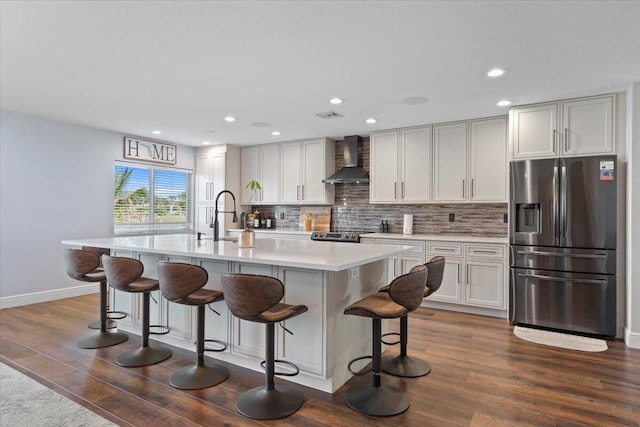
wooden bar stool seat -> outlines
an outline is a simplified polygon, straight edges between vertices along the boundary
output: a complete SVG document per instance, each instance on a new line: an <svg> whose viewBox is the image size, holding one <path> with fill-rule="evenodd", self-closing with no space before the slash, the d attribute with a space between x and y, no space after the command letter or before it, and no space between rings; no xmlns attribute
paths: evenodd
<svg viewBox="0 0 640 427"><path fill-rule="evenodd" d="M200 389L216 385L226 380L229 376L229 370L224 366L217 364L206 364L204 358L205 351L226 351L226 343L216 340L205 340L205 305L225 299L223 293L215 290L201 289L208 283L208 274L205 269L197 265L165 261L157 263L160 290L162 294L168 301L178 304L197 306L196 345L196 361L195 365L179 369L170 376L169 383L176 389ZM221 346L217 349L205 349L205 342L214 342Z"/></svg>
<svg viewBox="0 0 640 427"><path fill-rule="evenodd" d="M393 345L400 344L400 354L384 356L382 360L382 369L385 373L396 376L408 378L413 378L428 375L431 371L431 367L428 362L416 357L407 355L408 333L408 316L405 315L400 318L400 333L393 332L383 335L383 343L387 345ZM442 282L445 264L445 258L441 256L436 256L429 260L425 265L428 271L428 276L424 293L425 298L429 296L438 290ZM393 342L384 341L385 336L399 335L399 341ZM388 292L388 286L379 290L382 292Z"/></svg>
<svg viewBox="0 0 640 427"><path fill-rule="evenodd" d="M399 318L418 308L423 300L424 288L427 278L427 269L422 265L415 267L407 274L397 277L391 282L388 292L378 292L352 304L343 310L345 315L352 315L372 318L372 355L357 358L350 361L348 370L357 375L373 372L373 381L371 385L362 384L353 386L345 392L345 401L348 406L357 411L368 415L381 416L389 416L399 414L407 410L410 404L409 396L403 391L394 387L381 385L381 370L382 349L381 324L382 319ZM351 366L354 362L365 358L372 358L372 368L360 373L356 373L351 370Z"/></svg>
<svg viewBox="0 0 640 427"><path fill-rule="evenodd" d="M239 413L250 418L259 419L274 419L286 417L294 413L302 406L304 399L301 393L288 386L276 386L274 380L275 375L293 376L298 374L299 370L293 363L275 359L275 324L292 318L305 312L309 309L303 305L291 305L278 302L284 297L284 284L276 278L261 275L224 273L221 278L225 297L225 302L233 315L241 319L253 322L264 323L266 331L266 343L265 360L260 364L265 370L265 386L260 386L244 392L237 399L236 406ZM275 372L275 362L287 365L293 369L294 373L280 372Z"/></svg>
<svg viewBox="0 0 640 427"><path fill-rule="evenodd" d="M111 346L126 341L129 337L126 333L118 332L111 332L107 330L107 285L106 276L104 270L100 268L100 259L98 255L92 251L75 249L65 249L63 253L67 274L72 278L84 282L99 282L100 290L100 332L96 335L78 340L76 344L78 348L93 349Z"/></svg>
<svg viewBox="0 0 640 427"><path fill-rule="evenodd" d="M155 279L143 277L144 265L137 259L104 255L102 258L105 274L109 285L118 290L131 293L143 293L142 320L142 344L140 348L120 354L116 360L116 364L127 367L138 367L158 363L169 358L172 354L171 350L166 348L154 348L149 345L149 334L165 334L169 332L168 328L161 325L150 325L150 302L151 292L159 289L159 282ZM151 328L163 328L163 332L151 332Z"/></svg>

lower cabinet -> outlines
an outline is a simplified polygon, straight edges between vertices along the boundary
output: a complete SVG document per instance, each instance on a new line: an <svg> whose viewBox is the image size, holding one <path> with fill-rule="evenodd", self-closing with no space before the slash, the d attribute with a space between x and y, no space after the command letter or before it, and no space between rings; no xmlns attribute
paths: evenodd
<svg viewBox="0 0 640 427"><path fill-rule="evenodd" d="M445 256L445 268L441 287L434 293L424 300L427 302L437 302L455 304L455 308L465 312L464 307L476 307L484 309L506 310L506 270L507 266L506 253L506 244L492 243L474 243L430 240L418 241L414 238L405 240L389 238L369 238L363 237L360 242L366 243L410 245L416 249L389 259L389 281L401 274L407 273L413 266L427 262L435 256Z"/></svg>

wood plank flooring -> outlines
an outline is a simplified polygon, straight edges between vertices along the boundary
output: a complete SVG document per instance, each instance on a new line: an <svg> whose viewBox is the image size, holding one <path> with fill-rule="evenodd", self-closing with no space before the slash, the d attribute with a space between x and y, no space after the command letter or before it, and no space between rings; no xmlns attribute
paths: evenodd
<svg viewBox="0 0 640 427"><path fill-rule="evenodd" d="M400 379L384 374L382 382L406 390L412 401L408 411L395 417L377 418L355 413L343 403L344 392L351 384L370 381L370 376L355 378L333 395L291 384L307 397L302 409L288 418L272 421L255 421L239 415L235 409L235 400L241 392L264 383L262 373L229 365L231 378L216 387L194 391L180 391L169 386L167 379L174 370L193 363L192 354L177 348L171 358L157 365L139 368L124 368L114 364L117 354L138 347L138 336L116 346L95 350L83 350L74 346L77 339L92 334L86 324L97 316L97 294L50 302L0 310L0 361L20 371L117 424L124 426L252 426L267 425L290 426L597 426L640 426L640 350L627 348L622 341L608 341L609 350L601 353L588 353L557 349L525 342L514 336L506 320L422 308L409 316L409 352L430 361L432 374L416 379ZM391 329L397 328L397 322L392 322Z"/></svg>

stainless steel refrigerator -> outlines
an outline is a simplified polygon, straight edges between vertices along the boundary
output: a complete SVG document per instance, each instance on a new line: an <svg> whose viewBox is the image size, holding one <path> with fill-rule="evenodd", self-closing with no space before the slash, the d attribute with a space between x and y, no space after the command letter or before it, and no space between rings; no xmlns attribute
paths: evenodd
<svg viewBox="0 0 640 427"><path fill-rule="evenodd" d="M511 323L589 335L612 337L616 335L616 248L617 156L593 156L589 157L512 161L510 167L510 319Z"/></svg>

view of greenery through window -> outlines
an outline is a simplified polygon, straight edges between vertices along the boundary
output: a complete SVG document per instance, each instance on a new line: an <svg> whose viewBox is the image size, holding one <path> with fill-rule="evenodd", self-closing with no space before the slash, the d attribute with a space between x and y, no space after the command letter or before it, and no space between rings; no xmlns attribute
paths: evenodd
<svg viewBox="0 0 640 427"><path fill-rule="evenodd" d="M183 171L173 171L157 168L147 168L115 165L114 172L114 228L116 233L182 230L188 229L190 221L190 174Z"/></svg>

